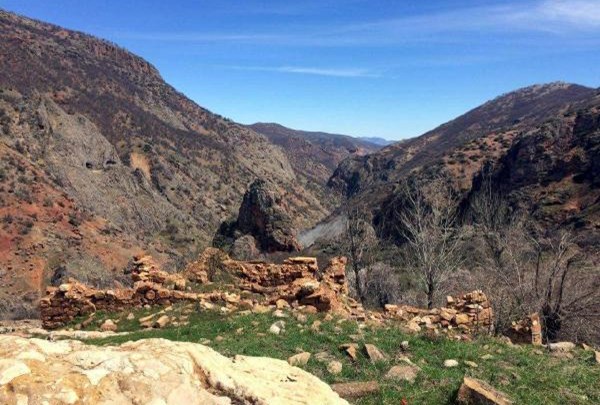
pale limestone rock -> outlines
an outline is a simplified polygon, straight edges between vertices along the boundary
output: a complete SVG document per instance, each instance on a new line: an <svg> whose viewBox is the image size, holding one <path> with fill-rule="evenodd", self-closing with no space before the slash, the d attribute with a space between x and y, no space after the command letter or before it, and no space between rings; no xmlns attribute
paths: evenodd
<svg viewBox="0 0 600 405"><path fill-rule="evenodd" d="M458 392L457 399L457 403L467 405L471 404L492 405L510 405L514 403L506 394L495 389L485 382L483 381L468 377L464 377L463 383Z"/></svg>
<svg viewBox="0 0 600 405"><path fill-rule="evenodd" d="M114 321L110 320L112 319L108 319L104 321L104 323L100 326L101 331L106 332L111 331L109 332L114 332L117 330L117 326Z"/></svg>
<svg viewBox="0 0 600 405"><path fill-rule="evenodd" d="M374 363L380 361L384 361L386 358L376 346L372 344L366 344L364 345L367 355L373 364Z"/></svg>
<svg viewBox="0 0 600 405"><path fill-rule="evenodd" d="M127 405L132 403L162 405L224 405L234 403L251 403L259 405L308 404L348 404L327 385L314 376L281 360L238 356L233 359L226 358L208 347L197 344L156 339L148 339L127 343L114 347L88 346L81 342L68 340L51 342L6 335L0 337L0 403L29 404L57 403L68 404L83 403ZM31 353L39 353L47 358L45 364L31 357ZM25 359L16 360L19 356Z"/></svg>
<svg viewBox="0 0 600 405"><path fill-rule="evenodd" d="M12 359L0 359L0 386L7 384L14 380L16 378L23 375L32 373L28 366L24 363L20 361Z"/></svg>
<svg viewBox="0 0 600 405"><path fill-rule="evenodd" d="M167 315L163 315L157 319L153 324L154 328L162 328L166 327L169 323L170 321L170 317Z"/></svg>
<svg viewBox="0 0 600 405"><path fill-rule="evenodd" d="M566 342L563 342L549 343L548 346L551 352L569 352L573 350L577 346L573 343L564 341Z"/></svg>

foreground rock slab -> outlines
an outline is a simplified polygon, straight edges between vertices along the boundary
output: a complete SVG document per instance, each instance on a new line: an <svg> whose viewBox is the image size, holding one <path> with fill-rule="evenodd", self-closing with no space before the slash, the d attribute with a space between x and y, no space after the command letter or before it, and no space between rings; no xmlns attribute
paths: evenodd
<svg viewBox="0 0 600 405"><path fill-rule="evenodd" d="M463 382L458 392L457 403L465 405L510 405L514 403L507 395L502 392L498 391L483 381L465 376Z"/></svg>
<svg viewBox="0 0 600 405"><path fill-rule="evenodd" d="M222 405L235 403L274 404L348 404L326 384L314 376L281 360L240 356L230 359L203 345L183 342L174 342L162 339L146 339L111 347L90 346L78 341L66 340L52 342L45 340L8 336L0 336L0 403L59 404L91 403L96 404L111 404Z"/></svg>

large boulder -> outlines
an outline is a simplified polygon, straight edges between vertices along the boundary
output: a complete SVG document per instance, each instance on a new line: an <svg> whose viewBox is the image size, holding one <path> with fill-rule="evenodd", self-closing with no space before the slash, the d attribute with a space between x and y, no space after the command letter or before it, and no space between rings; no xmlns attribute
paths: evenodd
<svg viewBox="0 0 600 405"><path fill-rule="evenodd" d="M223 223L215 237L215 245L225 247L224 245L234 245L238 239L248 235L253 237L262 252L276 252L280 251L287 252L299 251L301 247L296 237L296 232L293 226L293 222L286 210L284 200L272 184L258 178L250 185L243 198L236 221ZM247 240L238 243L238 245L247 244Z"/></svg>
<svg viewBox="0 0 600 405"><path fill-rule="evenodd" d="M89 403L123 405L132 403L176 405L222 405L236 403L269 404L348 404L326 384L314 376L281 360L240 356L230 359L203 345L183 342L174 342L162 339L146 339L108 347L89 346L77 341L64 340L52 342L7 335L0 337L0 403L59 404Z"/></svg>

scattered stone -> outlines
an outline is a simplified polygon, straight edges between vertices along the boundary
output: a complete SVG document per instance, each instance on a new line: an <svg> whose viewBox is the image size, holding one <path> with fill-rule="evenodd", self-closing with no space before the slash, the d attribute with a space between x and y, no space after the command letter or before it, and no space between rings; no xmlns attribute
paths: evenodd
<svg viewBox="0 0 600 405"><path fill-rule="evenodd" d="M600 351L594 351L595 359L596 363L599 364L600 364Z"/></svg>
<svg viewBox="0 0 600 405"><path fill-rule="evenodd" d="M322 322L319 320L315 320L311 325L310 329L314 332L318 332L320 331L320 327Z"/></svg>
<svg viewBox="0 0 600 405"><path fill-rule="evenodd" d="M479 357L483 360L489 360L494 358L494 356L490 354L486 354Z"/></svg>
<svg viewBox="0 0 600 405"><path fill-rule="evenodd" d="M379 392L380 388L379 384L375 381L367 381L365 382L352 382L332 384L331 387L339 396L345 399L354 399L362 397L371 394Z"/></svg>
<svg viewBox="0 0 600 405"><path fill-rule="evenodd" d="M130 321L134 319L135 319L135 315L133 313L129 313L126 318L126 319Z"/></svg>
<svg viewBox="0 0 600 405"><path fill-rule="evenodd" d="M408 331L416 333L421 331L421 328L418 323L414 321L411 321L406 324L406 328Z"/></svg>
<svg viewBox="0 0 600 405"><path fill-rule="evenodd" d="M384 361L386 358L376 346L372 344L365 344L365 350L367 354L367 355L373 364L374 363L380 361Z"/></svg>
<svg viewBox="0 0 600 405"><path fill-rule="evenodd" d="M335 359L336 358L329 353L324 351L325 352L320 352L315 354L314 356L315 360L316 360L323 363L324 362L328 362Z"/></svg>
<svg viewBox="0 0 600 405"><path fill-rule="evenodd" d="M281 299L277 299L275 304L277 309L285 309L290 307L289 303L285 300Z"/></svg>
<svg viewBox="0 0 600 405"><path fill-rule="evenodd" d="M385 374L384 378L390 380L414 382L419 372L419 368L415 366L407 365L395 365Z"/></svg>
<svg viewBox="0 0 600 405"><path fill-rule="evenodd" d="M278 335L285 329L285 322L280 320L273 323L269 329L269 332L273 334Z"/></svg>
<svg viewBox="0 0 600 405"><path fill-rule="evenodd" d="M307 352L302 352L288 358L288 360L287 360L290 365L299 367L300 366L305 366L308 362L311 356L311 353Z"/></svg>
<svg viewBox="0 0 600 405"><path fill-rule="evenodd" d="M216 336L215 338L215 342L222 342L224 339L224 337L219 335L220 336Z"/></svg>
<svg viewBox="0 0 600 405"><path fill-rule="evenodd" d="M300 313L296 313L295 316L296 320L301 323L306 323L308 319L306 314Z"/></svg>
<svg viewBox="0 0 600 405"><path fill-rule="evenodd" d="M336 360L333 360L328 363L327 368L327 369L330 374L336 375L342 372L343 366L341 362Z"/></svg>
<svg viewBox="0 0 600 405"><path fill-rule="evenodd" d="M458 391L457 402L458 404L469 405L510 405L514 403L506 394L495 389L485 382L480 380L468 377L464 377L463 383Z"/></svg>
<svg viewBox="0 0 600 405"><path fill-rule="evenodd" d="M457 367L459 364L460 363L456 360L452 359L448 359L444 361L443 365L447 368Z"/></svg>
<svg viewBox="0 0 600 405"><path fill-rule="evenodd" d="M351 358L354 362L355 361L357 360L357 356L358 344L354 343L350 343L348 344L344 344L340 346L340 349L345 351Z"/></svg>
<svg viewBox="0 0 600 405"><path fill-rule="evenodd" d="M549 342L548 347L551 352L569 352L573 350L576 346L574 343L570 342L557 342L555 343L550 343Z"/></svg>
<svg viewBox="0 0 600 405"><path fill-rule="evenodd" d="M163 315L160 317L154 322L153 327L156 328L162 328L166 327L169 323L170 321L170 317L167 315Z"/></svg>
<svg viewBox="0 0 600 405"><path fill-rule="evenodd" d="M463 362L468 366L472 368L478 368L478 364L472 361L470 361L467 360Z"/></svg>
<svg viewBox="0 0 600 405"><path fill-rule="evenodd" d="M288 316L285 312L279 309L278 309L273 312L273 316L277 318L287 318Z"/></svg>
<svg viewBox="0 0 600 405"><path fill-rule="evenodd" d="M117 328L117 326L112 319L108 319L104 321L100 328L102 332L116 332Z"/></svg>
<svg viewBox="0 0 600 405"><path fill-rule="evenodd" d="M409 350L409 342L407 341L402 341L401 344L401 350L406 352L407 351Z"/></svg>

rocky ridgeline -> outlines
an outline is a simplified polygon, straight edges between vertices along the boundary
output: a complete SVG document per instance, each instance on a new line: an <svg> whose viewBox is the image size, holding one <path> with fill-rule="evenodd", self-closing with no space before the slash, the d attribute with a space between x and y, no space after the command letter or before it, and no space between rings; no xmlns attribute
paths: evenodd
<svg viewBox="0 0 600 405"><path fill-rule="evenodd" d="M145 339L112 347L89 346L74 340L51 341L6 335L0 337L0 404L136 404L209 405L248 404L264 405L282 404L348 404L326 384L314 376L281 360L262 357L237 356L231 360L208 347L198 344L157 339Z"/></svg>
<svg viewBox="0 0 600 405"><path fill-rule="evenodd" d="M486 295L480 291L475 291L456 297L448 296L446 307L430 309L430 310L408 306L386 305L385 310L388 317L401 320L405 322L408 329L414 332L418 332L425 328L433 331L455 332L469 335L475 333L490 333L493 322L493 312Z"/></svg>

